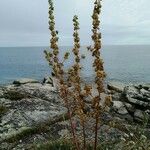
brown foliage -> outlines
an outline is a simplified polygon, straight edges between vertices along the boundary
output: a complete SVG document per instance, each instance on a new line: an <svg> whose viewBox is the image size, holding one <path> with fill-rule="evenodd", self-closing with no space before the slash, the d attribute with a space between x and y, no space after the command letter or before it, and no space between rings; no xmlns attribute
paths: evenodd
<svg viewBox="0 0 150 150"><path fill-rule="evenodd" d="M106 110L106 107L110 105L111 97L107 96L104 105L101 104L102 99L101 94L105 93L104 80L106 75L104 71L103 62L101 55L101 33L99 32L99 28L100 24L99 15L101 11L101 5L100 0L96 0L94 4L94 8L92 17L93 21L92 25L93 25L92 33L93 33L91 37L93 41L93 45L88 47L88 50L90 50L94 59L93 63L93 67L95 72L95 81L96 89L94 89L92 85L88 85L81 80L81 69L82 67L80 62L82 58L82 55L80 55L80 40L78 32L80 28L79 27L78 16L74 15L73 20L74 30L73 34L74 40L74 45L72 51L74 58L74 62L70 68L66 72L64 67L64 62L69 58L69 52L65 53L64 59L61 63L59 57L58 34L58 31L55 30L55 19L53 13L54 9L52 0L49 0L49 27L51 35L50 44L51 52L45 50L45 55L47 60L52 68L53 72L60 83L58 88L60 92L60 96L61 96L68 111L69 118L70 120L70 124L72 135L73 140L77 150L83 149L85 150L87 146L87 139L89 130L94 130L94 142L93 146L94 150L97 148L98 136L99 125L100 121L99 117L102 112ZM78 136L77 130L74 124L73 118L74 114L80 121L80 126L82 131L82 135ZM89 120L93 120L91 123L93 128L89 128L86 126L89 122ZM97 94L93 94L93 90L97 90ZM87 104L87 99L91 101Z"/></svg>

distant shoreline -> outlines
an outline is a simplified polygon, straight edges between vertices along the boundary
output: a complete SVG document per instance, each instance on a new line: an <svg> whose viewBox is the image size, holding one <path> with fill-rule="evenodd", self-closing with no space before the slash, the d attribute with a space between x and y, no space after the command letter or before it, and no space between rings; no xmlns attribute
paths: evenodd
<svg viewBox="0 0 150 150"><path fill-rule="evenodd" d="M142 84L150 84L150 82L136 82L126 81L122 81L115 79L117 80L113 79L105 79L104 85L105 83L106 85L110 83L118 83L126 85L136 85L139 84L137 85ZM13 84L14 81L16 80L29 79L39 81L37 82L42 83L44 78L44 77L40 79L38 78L32 78L28 77L30 78L22 78L12 79L11 81L3 83L4 82L1 83L0 81L0 87L7 86ZM82 81L85 83L89 83L88 84L94 83L94 78L93 81L91 77L86 77L86 79Z"/></svg>

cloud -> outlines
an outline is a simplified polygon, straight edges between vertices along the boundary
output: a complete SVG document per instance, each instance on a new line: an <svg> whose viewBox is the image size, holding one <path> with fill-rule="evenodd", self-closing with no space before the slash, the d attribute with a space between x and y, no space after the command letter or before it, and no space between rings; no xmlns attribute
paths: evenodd
<svg viewBox="0 0 150 150"><path fill-rule="evenodd" d="M48 2L44 0L13 0L13 3L9 0L5 1L0 1L0 17L1 21L0 28L0 46L18 46L22 45L24 46L45 45L49 45L49 41L48 18ZM150 4L150 0L104 0L102 2L101 27L103 35L103 43L106 44L150 44L150 28L149 30L150 23L149 19L150 13L149 8ZM56 27L59 32L60 38L59 45L72 45L72 34L73 30L72 19L74 14L77 14L79 16L80 24L80 30L81 42L83 46L91 43L90 35L91 37L91 29L92 23L91 16L93 5L94 0L61 0L55 0L55 9Z"/></svg>
<svg viewBox="0 0 150 150"><path fill-rule="evenodd" d="M150 15L150 11L147 10L149 10L150 2L149 0L133 0L131 1L127 0L121 1L123 0L115 0L115 4L113 0L106 0L104 1L103 2L103 15L102 17L103 27L104 42L107 44L150 44L150 28L149 30L150 23L149 19L148 19Z"/></svg>

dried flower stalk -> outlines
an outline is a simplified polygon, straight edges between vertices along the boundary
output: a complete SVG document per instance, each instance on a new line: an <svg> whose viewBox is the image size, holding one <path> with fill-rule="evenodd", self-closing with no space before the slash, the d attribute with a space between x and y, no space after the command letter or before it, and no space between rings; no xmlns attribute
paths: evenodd
<svg viewBox="0 0 150 150"><path fill-rule="evenodd" d="M55 19L53 13L54 9L52 0L49 0L50 7L49 8L49 27L51 35L50 46L52 50L51 52L45 51L45 55L47 60L52 68L53 72L55 76L59 82L58 88L60 92L60 95L63 100L66 107L67 108L70 121L70 125L73 138L74 144L77 150L81 149L86 150L87 146L87 137L86 133L89 129L85 126L88 122L88 119L91 118L95 120L92 124L95 133L93 149L96 150L98 143L98 133L101 113L104 112L106 107L110 105L111 100L110 96L106 96L105 102L103 106L101 104L102 99L101 96L105 91L104 83L104 79L106 76L103 65L103 61L101 58L101 34L99 30L100 22L99 17L101 10L101 5L100 0L96 0L94 4L94 8L92 17L93 21L92 26L93 24L92 34L93 46L87 47L91 51L94 59L93 66L95 73L95 82L96 88L98 95L92 94L92 90L96 90L90 85L85 84L81 80L81 67L82 69L81 63L82 55L80 55L80 40L78 32L80 28L79 27L78 16L75 15L73 19L74 30L73 34L74 40L74 45L72 51L74 58L74 62L64 75L64 64L65 60L67 60L69 56L68 52L64 54L64 59L61 63L59 59L58 35L58 31L55 30ZM80 125L82 132L82 140L79 144L79 137L77 137L77 133L75 125L73 118L74 115L78 117L80 121ZM90 103L86 103L86 99L90 99Z"/></svg>
<svg viewBox="0 0 150 150"><path fill-rule="evenodd" d="M101 0L96 0L94 4L95 4L92 17L93 23L92 22L93 27L92 32L93 33L91 37L93 41L94 45L87 48L92 52L92 56L94 57L93 67L95 72L95 82L98 93L98 95L94 96L92 100L92 106L93 110L92 115L95 120L95 135L94 146L94 150L98 149L97 148L98 136L98 128L100 120L99 118L101 113L104 112L106 107L110 105L111 101L111 97L110 96L106 96L104 106L101 105L102 98L101 97L102 94L105 93L104 80L106 76L106 74L104 70L103 61L101 57L101 34L99 30L100 30L100 23L99 16L101 12Z"/></svg>
<svg viewBox="0 0 150 150"><path fill-rule="evenodd" d="M68 90L67 86L64 81L64 77L63 64L66 59L68 59L69 53L65 53L64 57L64 61L62 62L59 61L59 54L58 39L57 34L58 36L58 31L55 30L55 19L53 14L54 8L52 0L49 0L49 27L51 34L50 47L52 50L52 52L44 51L45 55L46 58L49 63L50 66L52 66L52 69L55 76L58 79L59 83L58 87L60 91L60 95L63 99L66 107L67 108L70 121L70 124L73 137L74 143L75 144L77 149L79 150L79 145L77 141L74 127L72 119L72 113L70 109L70 105L68 101Z"/></svg>

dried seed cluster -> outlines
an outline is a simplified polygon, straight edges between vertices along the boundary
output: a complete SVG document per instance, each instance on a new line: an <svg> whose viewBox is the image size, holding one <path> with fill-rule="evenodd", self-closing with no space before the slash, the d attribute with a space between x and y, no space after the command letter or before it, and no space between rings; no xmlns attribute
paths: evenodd
<svg viewBox="0 0 150 150"><path fill-rule="evenodd" d="M101 34L99 31L100 22L99 17L101 10L101 5L100 0L96 0L94 4L94 8L92 17L93 21L92 35L91 37L93 41L93 46L89 46L88 48L91 52L94 59L93 66L95 73L95 81L96 89L93 88L92 85L88 85L81 80L81 70L82 66L81 63L82 55L80 55L80 46L79 29L80 29L78 20L78 16L74 15L73 20L74 31L73 33L74 43L72 51L74 58L74 62L64 75L65 70L64 69L64 63L69 57L70 53L66 52L61 63L59 58L58 35L58 31L55 30L55 20L53 12L54 8L52 0L49 0L49 27L51 35L50 43L50 47L53 51L44 51L47 60L52 68L54 74L59 82L58 88L60 92L60 96L61 96L67 109L68 109L68 113L70 121L70 125L73 139L76 149L79 150L81 149L86 150L87 146L88 136L89 129L95 132L93 148L96 150L97 146L98 138L98 133L100 120L100 116L103 111L105 111L105 108L110 105L111 101L111 96L106 96L104 105L101 105L101 100L102 100L101 96L105 91L104 83L104 79L106 76L103 65L103 61L101 58ZM74 114L78 118L79 122L79 126L81 130L81 135L78 134L76 128L77 120L73 120ZM95 121L90 122L90 126L92 126L92 129L87 127L90 119ZM96 95L91 92L97 89L97 93Z"/></svg>

